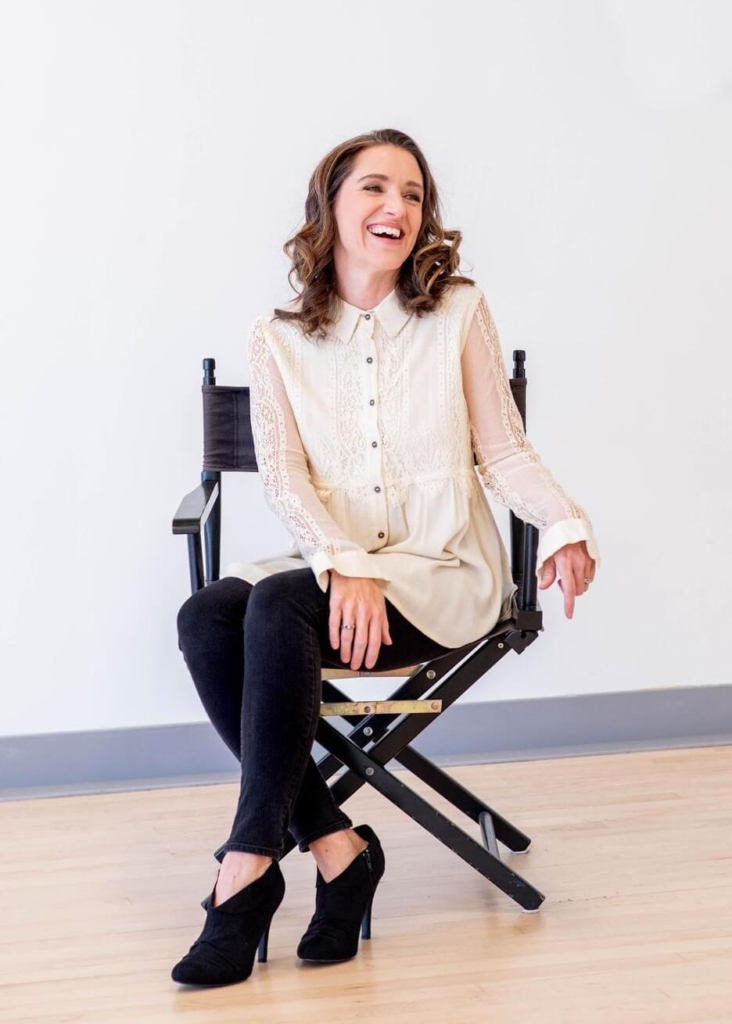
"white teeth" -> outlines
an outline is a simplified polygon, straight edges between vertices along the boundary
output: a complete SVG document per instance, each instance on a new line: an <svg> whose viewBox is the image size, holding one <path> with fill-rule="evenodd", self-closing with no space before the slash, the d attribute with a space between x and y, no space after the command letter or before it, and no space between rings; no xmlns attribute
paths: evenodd
<svg viewBox="0 0 732 1024"><path fill-rule="evenodd" d="M400 238L402 232L398 229L380 225L375 226L369 226L368 229L372 234L379 235L388 235L389 237Z"/></svg>

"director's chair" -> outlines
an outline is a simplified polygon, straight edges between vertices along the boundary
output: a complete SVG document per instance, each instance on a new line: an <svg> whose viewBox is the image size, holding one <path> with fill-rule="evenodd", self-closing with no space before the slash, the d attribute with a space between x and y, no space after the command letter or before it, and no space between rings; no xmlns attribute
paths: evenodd
<svg viewBox="0 0 732 1024"><path fill-rule="evenodd" d="M347 769L330 788L339 807L367 782L529 912L538 910L545 896L500 859L498 839L514 853L528 852L530 838L410 745L422 731L511 650L520 655L543 629L541 608L538 601L536 570L538 529L510 513L510 553L513 579L519 589L514 596L510 617L501 621L483 637L428 662L389 671L322 667L323 700L315 739L329 753L317 763L326 781L345 765ZM220 576L222 474L227 471L258 472L250 418L250 387L216 385L214 358L203 359L204 458L200 485L184 497L173 520L173 533L187 535L191 589L193 593ZM424 798L398 780L386 767L393 758L480 826L482 844L430 805ZM333 681L369 675L407 677L388 699L352 701ZM525 350L515 350L511 390L525 427L526 401ZM353 727L347 736L327 720L339 715ZM283 857L297 845L291 833L287 833Z"/></svg>

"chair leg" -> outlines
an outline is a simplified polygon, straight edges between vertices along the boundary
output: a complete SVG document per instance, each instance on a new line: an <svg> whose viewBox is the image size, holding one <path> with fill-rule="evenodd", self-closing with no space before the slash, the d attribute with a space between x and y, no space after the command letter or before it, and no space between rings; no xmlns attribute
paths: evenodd
<svg viewBox="0 0 732 1024"><path fill-rule="evenodd" d="M391 694L389 699L399 700L422 699L429 689L447 678L450 684L448 689L444 681L437 690L432 690L430 696L442 700L443 711L449 706L478 678L506 653L504 643L500 642L486 654L486 648L481 649L460 665L459 673L454 679L449 676L452 671L466 656L472 645L459 649L424 666L411 675ZM389 726L402 716L398 714L370 714L366 716L344 716L345 720L355 726L349 735L360 747L379 740L388 732ZM338 702L348 702L350 698L330 680L323 680L323 700ZM326 780L335 773L342 765L332 752L318 764ZM403 746L426 727L437 715L423 715L419 716L421 724L414 733L404 737Z"/></svg>
<svg viewBox="0 0 732 1024"><path fill-rule="evenodd" d="M498 857L497 838L514 853L526 853L531 845L531 839L499 813L409 745L393 757L401 764L474 821L480 825L485 847ZM343 765L341 761L330 751L317 765L327 780ZM362 748L374 740L374 729L365 724L353 730L349 737ZM361 723L365 722L373 716L362 716ZM364 732L371 728L371 733Z"/></svg>
<svg viewBox="0 0 732 1024"><path fill-rule="evenodd" d="M326 780L345 764L349 770L330 788L339 807L364 784L369 783L518 903L525 912L537 911L546 896L500 861L497 838L515 852L524 852L530 847L531 839L408 745L436 718L436 714L343 716L355 726L347 737L323 717L319 721L316 739L330 753L317 764ZM539 635L523 630L515 636L509 631L467 654L463 649L424 666L408 679L391 695L389 699L440 699L444 710L512 649L523 649ZM412 790L400 782L383 766L396 759L479 824L483 841L481 845ZM330 700L348 701L349 697L328 681L324 681L323 693ZM285 843L284 856L297 844L289 832ZM363 750L372 742L369 752Z"/></svg>
<svg viewBox="0 0 732 1024"><path fill-rule="evenodd" d="M218 482L219 490L218 498L213 506L203 529L203 542L205 553L205 580L206 584L220 580L221 530L222 498L222 474L219 472L203 471L201 480L214 480Z"/></svg>
<svg viewBox="0 0 732 1024"><path fill-rule="evenodd" d="M189 570L190 578L191 592L194 593L203 588L204 584L204 574L203 557L200 534L187 534L188 546Z"/></svg>
<svg viewBox="0 0 732 1024"><path fill-rule="evenodd" d="M499 637L475 651L455 671L451 671L457 662L450 659L440 659L433 663L436 668L422 668L393 693L389 699L409 699L426 696L425 690L432 688L428 697L441 700L443 711L448 708L479 678L499 661L509 650L507 639ZM356 724L349 737L359 746L375 743L368 753L383 766L399 755L438 715L433 714L395 715L368 715ZM324 744L333 754L326 765L319 765L326 779L340 767L337 751ZM354 786L347 795L352 795L363 783L352 776L349 785ZM326 689L329 695L340 693L330 680ZM343 786L348 775L338 781ZM336 699L347 699L346 695L339 695ZM449 667L445 673L443 663L447 663Z"/></svg>
<svg viewBox="0 0 732 1024"><path fill-rule="evenodd" d="M498 849L496 835L493 818L490 812L482 812L479 817L479 822L484 845L487 850L494 856L500 858L500 853ZM528 845L525 850L517 851L523 853L528 849Z"/></svg>
<svg viewBox="0 0 732 1024"><path fill-rule="evenodd" d="M325 747L333 750L336 755L359 779L372 785L383 795L519 904L524 911L536 911L546 897L520 875L502 862L496 854L480 844L471 836L429 804L425 799L401 782L385 768L328 722L321 718L315 738ZM340 806L347 797L343 794L349 789L348 776L344 776L332 786L333 795Z"/></svg>
<svg viewBox="0 0 732 1024"><path fill-rule="evenodd" d="M518 853L526 852L531 844L531 839L470 791L412 747L408 746L396 756L396 760L422 781L426 783L441 796L481 826L485 845L489 849L498 839L513 852ZM493 852L498 857L497 847Z"/></svg>

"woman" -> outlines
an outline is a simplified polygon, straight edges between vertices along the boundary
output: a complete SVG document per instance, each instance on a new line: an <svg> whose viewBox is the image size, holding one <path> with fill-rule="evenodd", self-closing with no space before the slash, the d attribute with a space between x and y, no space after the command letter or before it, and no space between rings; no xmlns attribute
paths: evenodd
<svg viewBox="0 0 732 1024"><path fill-rule="evenodd" d="M316 910L296 952L304 961L336 962L356 956L360 924L368 934L372 899L386 864L380 841L369 825L354 825L334 800L310 753L321 709L321 665L384 670L424 662L484 636L509 610L514 591L510 562L475 470L496 499L542 530L538 559L542 590L560 574L566 615L572 617L575 597L586 592L600 562L590 520L555 481L525 436L484 294L471 279L458 275L460 232L443 230L436 186L422 152L407 135L391 129L361 135L338 146L321 161L310 180L303 228L284 246L303 289L291 307L256 319L248 339L252 423L256 453L267 502L297 540L294 549L270 559L229 566L223 577L187 599L178 616L180 647L212 724L242 764L241 791L230 837L214 854L220 865L202 934L172 972L174 981L224 985L250 976L258 942L264 960L269 926L286 888L279 865L287 830L316 858Z"/></svg>

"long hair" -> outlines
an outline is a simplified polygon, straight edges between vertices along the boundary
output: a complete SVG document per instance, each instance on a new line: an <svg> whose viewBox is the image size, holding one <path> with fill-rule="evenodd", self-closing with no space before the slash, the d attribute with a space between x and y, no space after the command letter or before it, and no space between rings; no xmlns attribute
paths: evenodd
<svg viewBox="0 0 732 1024"><path fill-rule="evenodd" d="M337 230L333 208L336 197L344 179L351 173L357 154L367 147L384 144L397 146L414 155L422 173L424 185L421 228L413 249L400 268L396 293L404 309L421 317L433 311L447 288L455 284L475 284L473 280L457 273L460 261L459 251L462 235L458 229L446 230L442 224L440 201L436 184L422 151L408 135L395 129L381 129L359 135L336 146L320 162L310 178L305 206L305 225L283 245L283 250L293 263L287 279L296 292L291 278L294 274L302 285L297 310L274 309L275 319L297 321L306 337L318 333L322 337L322 328L335 322L337 298L333 251Z"/></svg>

